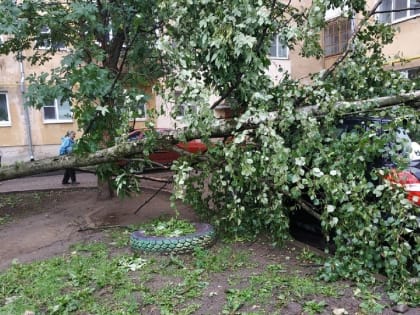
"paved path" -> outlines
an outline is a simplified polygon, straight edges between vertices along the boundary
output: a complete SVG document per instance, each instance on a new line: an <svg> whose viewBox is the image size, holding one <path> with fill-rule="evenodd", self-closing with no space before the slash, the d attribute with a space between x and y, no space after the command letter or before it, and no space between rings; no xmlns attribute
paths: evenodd
<svg viewBox="0 0 420 315"><path fill-rule="evenodd" d="M31 176L15 179L3 181L0 181L0 193L27 191L49 190L62 189L87 188L93 188L97 187L97 177L95 174L84 172L76 172L77 181L81 184L77 185L61 185L64 172L64 170L35 176ZM154 190L159 189L170 193L173 185L160 182L171 178L172 173L168 171L161 171L163 172L144 174L141 183L141 187Z"/></svg>
<svg viewBox="0 0 420 315"><path fill-rule="evenodd" d="M0 182L0 193L7 192L31 191L38 190L70 189L77 187L86 188L97 187L97 179L96 175L89 173L76 173L77 181L81 183L78 185L62 185L63 172L56 172L48 174L41 176L31 176L15 179L3 181Z"/></svg>

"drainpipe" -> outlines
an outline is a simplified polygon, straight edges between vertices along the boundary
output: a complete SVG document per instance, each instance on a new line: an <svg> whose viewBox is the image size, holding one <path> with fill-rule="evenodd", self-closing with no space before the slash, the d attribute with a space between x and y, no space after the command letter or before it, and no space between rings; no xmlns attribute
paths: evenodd
<svg viewBox="0 0 420 315"><path fill-rule="evenodd" d="M21 78L20 79L20 90L22 98L22 104L24 111L24 115L25 127L27 131L27 137L30 156L30 161L34 161L34 155L32 138L31 125L29 114L29 110L27 106L26 107L24 103L25 97L25 77L22 52L19 52L17 58L18 62L19 62Z"/></svg>

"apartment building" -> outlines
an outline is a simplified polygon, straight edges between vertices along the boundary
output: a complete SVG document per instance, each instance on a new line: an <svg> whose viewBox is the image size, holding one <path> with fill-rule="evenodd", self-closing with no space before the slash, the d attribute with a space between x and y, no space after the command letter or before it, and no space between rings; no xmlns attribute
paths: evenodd
<svg viewBox="0 0 420 315"><path fill-rule="evenodd" d="M64 46L49 63L41 67L32 66L19 56L0 56L0 154L2 163L6 164L57 155L58 148L62 136L69 130L79 130L72 117L70 104L62 102L58 99L52 100L41 109L27 108L23 106L25 100L26 80L27 76L33 73L47 72L57 66L67 51ZM274 36L270 51L271 64L267 72L274 82L281 80L281 75L278 71L279 67L290 73L292 78L299 79L305 83L310 83L309 74L318 72L329 67L346 48L350 37L359 21L355 19L351 20L343 18L340 10L329 10L326 17L329 22L321 37L322 44L324 51L324 57L319 59L314 58L306 59L299 56L299 47L293 50L289 49L286 44L282 42L278 36ZM412 44L420 41L420 0L384 0L378 9L378 13L375 18L384 23L390 23L397 31L394 42L386 46L384 50L389 60L387 68L399 70L409 78L420 77L420 45ZM156 118L156 126L162 128L174 128L182 119L182 109L178 118L173 118L168 115ZM171 104L165 104L161 98L155 95L150 91L151 98L146 106L159 109L168 106L165 110L169 113ZM222 105L215 110L217 116L224 117L229 110L228 106ZM310 0L293 0L292 5L303 8L311 4ZM141 128L147 118L145 113L144 117L133 123L136 128ZM371 7L377 2L373 0L368 2ZM48 28L40 30L48 35ZM6 38L0 36L0 42Z"/></svg>
<svg viewBox="0 0 420 315"><path fill-rule="evenodd" d="M378 9L377 17L380 22L391 24L396 31L396 34L393 43L386 46L384 52L389 60L387 68L400 71L410 79L420 78L420 4L420 0L383 0L381 5Z"/></svg>
<svg viewBox="0 0 420 315"><path fill-rule="evenodd" d="M23 106L25 101L26 79L29 75L35 73L48 72L53 68L57 67L67 52L67 48L63 46L57 54L44 66L33 66L17 56L0 56L0 155L2 164L9 164L19 161L27 161L56 155L61 138L69 129L78 131L78 127L72 117L70 104L64 103L59 99L51 100L50 104L45 104L43 108L37 109L31 107L27 108ZM314 59L309 60L301 58L298 54L298 50L290 50L285 43L281 43L280 37L274 36L270 51L271 65L268 69L268 73L275 83L281 80L282 74L278 72L279 67L288 72L295 78L308 78L308 73L319 71L322 67L321 61ZM169 114L158 117L155 125L160 128L172 128L182 125L182 121L184 110L180 108L178 117L172 118ZM150 108L165 109L166 114L171 111L171 104L165 104L159 96L155 95L149 90L151 98L146 106ZM224 118L229 112L229 105L222 104L215 109L215 116ZM302 8L310 6L311 0L293 0L291 5ZM133 125L137 128L141 128L147 119L146 115ZM46 27L39 32L47 38L50 30ZM45 45L39 45L37 49L48 49L49 43L46 38ZM30 55L30 50L22 53ZM191 105L185 103L185 107Z"/></svg>
<svg viewBox="0 0 420 315"><path fill-rule="evenodd" d="M384 47L384 52L388 60L386 67L388 69L393 69L401 72L408 78L413 79L420 78L420 45L416 44L420 42L420 0L383 0L381 5L377 9L374 18L383 23L388 23L395 29L396 33L392 43ZM328 68L346 48L349 39L354 31L356 26L360 21L356 18L351 20L341 17L341 10L329 10L326 17L329 22L323 33L322 39L324 51L323 68ZM371 9L378 1L375 0L371 0L367 3Z"/></svg>
<svg viewBox="0 0 420 315"><path fill-rule="evenodd" d="M19 55L0 56L0 162L4 165L22 161L29 161L58 155L58 149L62 138L68 130L76 130L77 137L82 134L73 118L70 104L59 99L54 99L40 109L24 106L27 81L28 76L32 74L39 74L43 72L48 72L52 69L58 67L62 59L67 53L67 49L63 47L52 58L49 62L41 66L33 66ZM133 127L138 128L144 127L146 119L146 108L153 108L155 101L153 97L146 104L142 104L142 110L143 116L133 121ZM41 45L38 49L48 49L47 41L45 46ZM32 51L23 51L22 55L28 54ZM3 35L0 40L6 39ZM149 93L153 95L150 88Z"/></svg>
<svg viewBox="0 0 420 315"><path fill-rule="evenodd" d="M57 155L58 146L61 138L68 130L77 130L77 127L72 118L70 107L68 103L61 104L60 100L56 99L47 104L40 110L25 106L26 79L29 74L47 71L58 65L65 51L58 53L47 65L36 67L31 66L23 57L26 52L19 55L0 56L0 150L1 162L5 164L42 158L48 156ZM5 39L4 35L1 39Z"/></svg>

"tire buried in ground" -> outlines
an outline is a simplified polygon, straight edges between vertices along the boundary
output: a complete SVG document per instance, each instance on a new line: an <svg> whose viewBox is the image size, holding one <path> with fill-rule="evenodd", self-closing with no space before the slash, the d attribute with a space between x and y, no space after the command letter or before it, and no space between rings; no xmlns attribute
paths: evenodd
<svg viewBox="0 0 420 315"><path fill-rule="evenodd" d="M130 239L130 246L135 251L149 252L167 254L172 254L170 253L179 254L190 253L196 248L205 248L211 246L215 240L215 233L214 229L210 224L204 223L193 223L196 232L187 235L176 237L165 237L146 235L144 230L132 232Z"/></svg>

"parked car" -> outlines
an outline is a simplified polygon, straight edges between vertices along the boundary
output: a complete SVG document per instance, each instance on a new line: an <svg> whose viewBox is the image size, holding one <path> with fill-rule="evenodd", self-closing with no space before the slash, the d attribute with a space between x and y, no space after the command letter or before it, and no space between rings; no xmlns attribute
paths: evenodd
<svg viewBox="0 0 420 315"><path fill-rule="evenodd" d="M409 157L410 161L407 169L400 171L397 167L396 163L390 156L384 155L370 167L387 168L389 171L383 179L397 185L403 187L407 194L407 199L411 201L415 206L420 206L420 145L416 142L412 141L403 126L396 129L393 129L395 133L395 141L386 144L391 147L398 143L402 148L400 153ZM322 248L328 246L325 241L319 220L304 211L297 211L291 215L291 233L296 239L301 240L308 241L308 232L313 239L313 245ZM336 125L338 137L347 132L364 132L368 130L374 130L378 136L391 131L392 119L387 118L365 117L345 117Z"/></svg>
<svg viewBox="0 0 420 315"><path fill-rule="evenodd" d="M174 161L178 159L181 155L180 153L170 149L166 150L157 150L150 154L148 158L149 158L153 165L150 166L150 168L160 168L171 165ZM207 147L200 139L194 139L187 142L180 142L176 144L176 147L190 153L195 154L202 154L207 151ZM138 141L146 138L146 134L145 129L137 129L130 132L126 138L130 141ZM120 160L119 163L120 166L126 166L130 163L130 159ZM159 133L167 133L171 131L170 129L162 129L154 129Z"/></svg>
<svg viewBox="0 0 420 315"><path fill-rule="evenodd" d="M407 154L405 155L409 157L409 164L407 170L397 171L396 168L396 164L388 157L384 156L375 167L387 167L391 170L384 179L396 185L401 185L407 193L407 198L416 205L420 207L420 146L418 143L411 140L404 127L397 127L395 134L396 136L395 143L390 143L391 146L398 142L402 147L401 153ZM375 126L375 132L379 135L389 131L389 125L393 120L388 118L364 117L345 117L338 126L340 132L348 132L358 128L366 130Z"/></svg>

